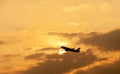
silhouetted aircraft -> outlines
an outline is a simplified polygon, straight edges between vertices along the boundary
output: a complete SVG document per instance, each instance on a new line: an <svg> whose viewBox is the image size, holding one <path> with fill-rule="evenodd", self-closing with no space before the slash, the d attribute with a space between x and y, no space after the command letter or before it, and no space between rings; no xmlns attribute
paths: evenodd
<svg viewBox="0 0 120 74"><path fill-rule="evenodd" d="M63 46L60 47L66 50L65 51L77 52L80 52L80 48L79 48L75 50L74 48L70 48Z"/></svg>

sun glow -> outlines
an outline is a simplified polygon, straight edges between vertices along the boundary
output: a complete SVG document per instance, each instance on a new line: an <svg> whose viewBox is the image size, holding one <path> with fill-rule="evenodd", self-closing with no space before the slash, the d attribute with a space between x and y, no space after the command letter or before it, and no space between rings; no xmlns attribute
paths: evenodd
<svg viewBox="0 0 120 74"><path fill-rule="evenodd" d="M58 45L61 46L66 46L67 44L67 42L58 42ZM63 49L59 49L59 54L61 55L65 53L67 52Z"/></svg>
<svg viewBox="0 0 120 74"><path fill-rule="evenodd" d="M62 37L54 36L50 36L48 37L47 38L47 42L50 47L59 48L61 49L58 50L58 54L62 55L63 54L67 52L65 50L60 48L62 46L66 46L70 45L70 42L66 39Z"/></svg>
<svg viewBox="0 0 120 74"><path fill-rule="evenodd" d="M63 49L60 49L59 52L60 56L61 55L65 53L67 52Z"/></svg>
<svg viewBox="0 0 120 74"><path fill-rule="evenodd" d="M61 46L66 46L67 44L67 42L60 42L62 41L58 42L58 45ZM59 49L59 54L61 55L67 52L63 49Z"/></svg>
<svg viewBox="0 0 120 74"><path fill-rule="evenodd" d="M58 44L60 46L66 46L67 44L67 42L65 42L59 41Z"/></svg>
<svg viewBox="0 0 120 74"><path fill-rule="evenodd" d="M47 39L47 43L52 47L57 47L64 46L68 45L68 41L64 38L56 36L50 36L45 39Z"/></svg>

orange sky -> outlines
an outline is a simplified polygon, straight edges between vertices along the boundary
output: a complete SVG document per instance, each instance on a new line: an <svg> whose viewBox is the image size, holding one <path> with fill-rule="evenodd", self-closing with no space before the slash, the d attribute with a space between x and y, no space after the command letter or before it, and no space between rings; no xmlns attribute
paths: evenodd
<svg viewBox="0 0 120 74"><path fill-rule="evenodd" d="M15 0L1 0L0 3L0 17L1 23L0 21L1 26L1 28L0 26L1 31L15 31L24 30L28 30L51 31L67 31L74 32L79 31L86 32L99 30L98 31L110 30L115 28L120 27L119 23L120 17L119 11L120 13L119 6L119 0L79 0L71 0L67 1L63 0L28 0L19 0L21 1Z"/></svg>
<svg viewBox="0 0 120 74"><path fill-rule="evenodd" d="M120 38L119 40L120 34L120 13L120 8L119 10L120 5L120 1L118 0L63 0L0 0L0 56L0 74L56 74L107 74L104 72L106 72L110 74L114 74L114 73L118 74L120 73L119 69L120 65L120 48L119 43L120 45ZM61 55L58 54L59 50L61 45L63 45L76 48L80 47L81 48L81 52L77 54L73 53L65 53ZM51 70L56 68L56 71ZM113 72L108 72L111 71Z"/></svg>

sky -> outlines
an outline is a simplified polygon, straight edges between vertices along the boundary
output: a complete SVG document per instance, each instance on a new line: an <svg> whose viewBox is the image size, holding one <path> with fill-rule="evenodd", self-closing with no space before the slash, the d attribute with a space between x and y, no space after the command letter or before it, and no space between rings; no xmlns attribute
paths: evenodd
<svg viewBox="0 0 120 74"><path fill-rule="evenodd" d="M120 8L119 10L120 5L120 1L118 0L63 0L0 0L0 56L0 74L107 74L105 73L114 74L119 74L120 72L119 70L120 66L120 30ZM81 52L80 53L76 53L61 51L60 46L65 46L78 49L76 48L80 47L81 48ZM64 52L61 55L60 52Z"/></svg>

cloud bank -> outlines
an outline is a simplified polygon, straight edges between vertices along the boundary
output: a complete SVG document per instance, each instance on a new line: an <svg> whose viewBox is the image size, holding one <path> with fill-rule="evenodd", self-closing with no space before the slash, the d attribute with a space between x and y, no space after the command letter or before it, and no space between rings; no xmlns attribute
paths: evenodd
<svg viewBox="0 0 120 74"><path fill-rule="evenodd" d="M80 71L74 74L119 74L120 72L119 67L120 69L120 61L118 61L112 64L105 64L98 66L95 67L86 71Z"/></svg>
<svg viewBox="0 0 120 74"><path fill-rule="evenodd" d="M85 66L90 64L97 60L101 60L99 59L94 55L93 54L91 51L88 51L80 54L78 53L70 53L62 55L55 54L47 55L46 56L47 61L46 59L46 61L42 63L38 63L36 66L32 67L29 69L25 71L21 72L21 74L34 74L32 73L39 74L62 74L73 69Z"/></svg>
<svg viewBox="0 0 120 74"><path fill-rule="evenodd" d="M80 42L86 45L90 45L98 47L100 50L112 51L116 51L120 50L120 29L118 29L107 33L99 34L96 33L96 34L89 36L91 37L82 38L78 43Z"/></svg>

